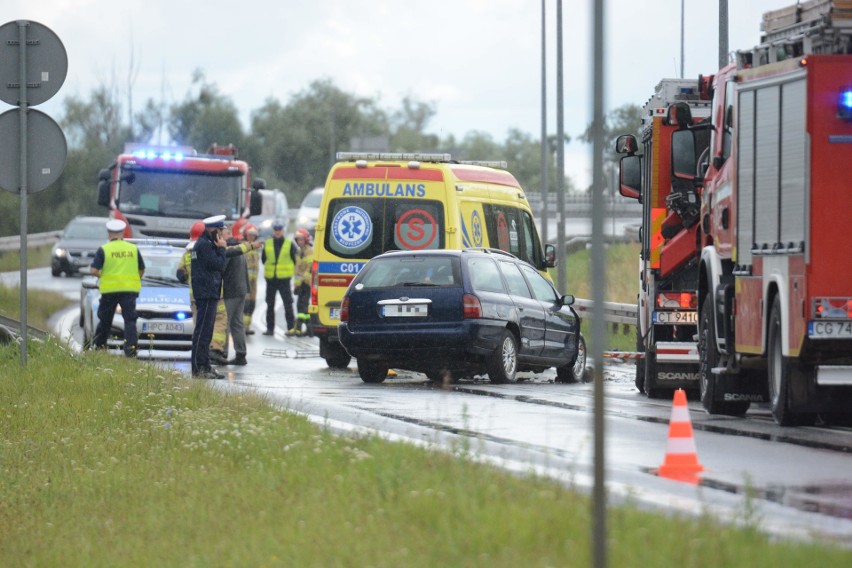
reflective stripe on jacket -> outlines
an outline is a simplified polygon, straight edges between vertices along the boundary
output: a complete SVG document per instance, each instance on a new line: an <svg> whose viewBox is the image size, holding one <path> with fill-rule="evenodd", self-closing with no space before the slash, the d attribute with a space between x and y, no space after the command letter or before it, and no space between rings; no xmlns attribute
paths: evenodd
<svg viewBox="0 0 852 568"><path fill-rule="evenodd" d="M138 293L141 289L141 280L139 272L139 253L136 245L117 239L102 246L104 253L104 262L99 281L99 288L102 294L121 292L133 292Z"/></svg>
<svg viewBox="0 0 852 568"><path fill-rule="evenodd" d="M264 267L264 276L268 279L277 278L281 279L286 278L291 278L294 273L294 263L291 254L292 242L289 238L285 238L276 259L275 254L274 239L267 239L264 245L265 260Z"/></svg>

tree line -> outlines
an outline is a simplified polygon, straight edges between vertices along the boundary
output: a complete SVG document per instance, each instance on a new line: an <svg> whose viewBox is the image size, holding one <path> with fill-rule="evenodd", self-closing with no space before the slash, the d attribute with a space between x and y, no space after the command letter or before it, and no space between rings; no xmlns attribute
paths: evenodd
<svg viewBox="0 0 852 568"><path fill-rule="evenodd" d="M194 72L192 84L182 100L167 106L150 99L135 113L131 96L115 85L98 85L86 96L69 96L63 101L62 114L58 119L68 142L66 166L59 180L43 191L28 195L28 232L35 233L60 229L75 215L106 216L106 211L96 203L98 170L108 166L128 142L165 143L194 147L202 154L212 143L236 145L240 158L250 163L255 176L265 179L268 187L282 189L293 207L314 187L322 186L337 151L357 150L360 140L380 140L386 152L447 152L458 160L505 160L522 186L535 193L541 188L541 141L518 129L510 129L501 143L485 132L471 131L459 140L452 134L442 138L428 131L429 123L437 111L436 103L404 98L397 109L381 108L376 99L352 95L336 86L330 79L315 80L285 103L271 97L251 113L249 129L242 127L237 106L199 71ZM0 191L0 236L20 234L20 198L16 194ZM608 118L614 124L606 130L614 134L636 131L640 109L632 104L615 110ZM548 152L548 190L555 191L555 156ZM567 175L564 186L568 192L578 190ZM549 147L555 148L557 140L550 136ZM588 130L578 138L588 141Z"/></svg>

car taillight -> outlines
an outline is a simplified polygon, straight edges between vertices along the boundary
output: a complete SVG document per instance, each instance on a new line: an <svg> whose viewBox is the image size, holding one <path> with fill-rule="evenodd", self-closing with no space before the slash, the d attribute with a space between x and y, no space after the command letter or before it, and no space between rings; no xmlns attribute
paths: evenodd
<svg viewBox="0 0 852 568"><path fill-rule="evenodd" d="M314 261L312 265L311 280L311 305L318 306L318 262Z"/></svg>
<svg viewBox="0 0 852 568"><path fill-rule="evenodd" d="M344 296L341 304L339 316L341 322L348 322L349 302L349 296Z"/></svg>
<svg viewBox="0 0 852 568"><path fill-rule="evenodd" d="M482 309L480 301L477 296L470 294L465 294L463 297L463 318L468 319L476 319L482 317Z"/></svg>

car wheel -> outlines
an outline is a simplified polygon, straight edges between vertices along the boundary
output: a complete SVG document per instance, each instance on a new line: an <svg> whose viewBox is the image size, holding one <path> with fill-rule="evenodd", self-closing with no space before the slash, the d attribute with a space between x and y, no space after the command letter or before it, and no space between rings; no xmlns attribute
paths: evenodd
<svg viewBox="0 0 852 568"><path fill-rule="evenodd" d="M584 381L586 372L586 363L587 357L585 340L581 333L579 339L577 349L577 354L573 364L560 367L556 369L556 382L563 383L575 383Z"/></svg>
<svg viewBox="0 0 852 568"><path fill-rule="evenodd" d="M382 383L388 375L388 365L380 362L365 361L359 359L357 362L358 371L361 378L365 383Z"/></svg>
<svg viewBox="0 0 852 568"><path fill-rule="evenodd" d="M715 334L715 322L711 297L707 295L702 303L699 318L698 336L699 362L699 388L702 405L709 414L717 414L735 416L743 416L751 406L749 401L731 401L727 402L716 400L717 381L719 377L711 371L718 364L719 354L716 347Z"/></svg>
<svg viewBox="0 0 852 568"><path fill-rule="evenodd" d="M514 335L509 330L504 330L497 348L489 357L487 367L489 378L492 383L500 384L513 381L515 377L517 369L517 359L518 355L517 346L517 342Z"/></svg>
<svg viewBox="0 0 852 568"><path fill-rule="evenodd" d="M52 267L51 269L51 273L53 277L57 277L61 276L61 271L60 269L56 267Z"/></svg>
<svg viewBox="0 0 852 568"><path fill-rule="evenodd" d="M351 361L351 357L346 351L341 344L324 339L320 340L324 343L321 346L321 352L327 364L331 368L346 368Z"/></svg>

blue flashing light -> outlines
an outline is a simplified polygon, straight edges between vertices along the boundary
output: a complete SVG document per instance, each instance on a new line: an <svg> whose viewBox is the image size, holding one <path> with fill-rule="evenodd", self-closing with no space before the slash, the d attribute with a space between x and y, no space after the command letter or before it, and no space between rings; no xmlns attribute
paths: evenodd
<svg viewBox="0 0 852 568"><path fill-rule="evenodd" d="M178 312L176 315L177 320L182 321L186 320L187 318L187 314L184 312Z"/></svg>
<svg viewBox="0 0 852 568"><path fill-rule="evenodd" d="M145 151L143 150L138 150L133 153L134 156L138 158L145 158Z"/></svg>
<svg viewBox="0 0 852 568"><path fill-rule="evenodd" d="M841 90L838 103L838 117L848 122L852 122L852 87L848 87Z"/></svg>
<svg viewBox="0 0 852 568"><path fill-rule="evenodd" d="M179 152L177 153L176 153L174 157L177 162L183 161L184 157L184 154Z"/></svg>
<svg viewBox="0 0 852 568"><path fill-rule="evenodd" d="M841 106L847 109L852 110L852 88L848 88L841 92L840 102Z"/></svg>
<svg viewBox="0 0 852 568"><path fill-rule="evenodd" d="M169 152L165 152L160 156L163 161L170 161L172 157L170 153Z"/></svg>
<svg viewBox="0 0 852 568"><path fill-rule="evenodd" d="M145 157L148 159L155 159L157 156L155 152L150 150L146 152Z"/></svg>

